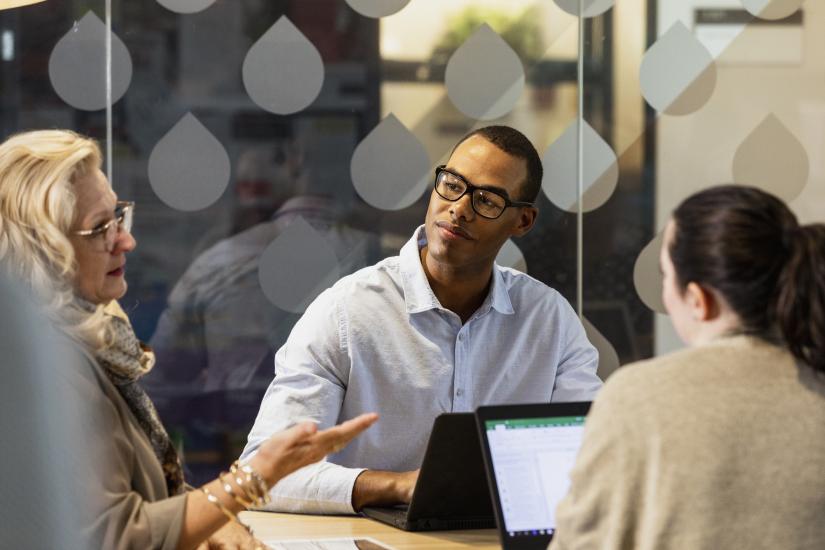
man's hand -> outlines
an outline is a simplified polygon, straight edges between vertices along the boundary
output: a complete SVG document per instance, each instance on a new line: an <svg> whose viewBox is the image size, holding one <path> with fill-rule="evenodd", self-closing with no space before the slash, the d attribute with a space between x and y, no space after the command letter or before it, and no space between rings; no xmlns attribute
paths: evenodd
<svg viewBox="0 0 825 550"><path fill-rule="evenodd" d="M368 470L361 473L356 479L352 495L352 504L355 511L360 511L363 507L372 505L385 506L400 504L408 504L411 500L414 488L419 474L419 470L400 473Z"/></svg>
<svg viewBox="0 0 825 550"><path fill-rule="evenodd" d="M230 522L214 533L209 539L198 546L197 550L254 550L266 548L264 544L254 537L243 527L235 522Z"/></svg>

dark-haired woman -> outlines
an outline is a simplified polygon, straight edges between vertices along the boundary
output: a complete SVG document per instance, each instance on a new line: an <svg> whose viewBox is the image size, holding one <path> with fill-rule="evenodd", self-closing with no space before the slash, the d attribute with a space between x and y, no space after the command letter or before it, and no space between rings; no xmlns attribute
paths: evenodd
<svg viewBox="0 0 825 550"><path fill-rule="evenodd" d="M585 439L571 476L571 489L557 509L557 534L550 548L730 549L739 548L825 549L825 224L800 226L791 211L777 198L751 187L723 185L688 197L675 211L667 227L660 259L664 278L663 300L680 337L689 345L688 349L621 369L607 383L596 400L587 421Z"/></svg>

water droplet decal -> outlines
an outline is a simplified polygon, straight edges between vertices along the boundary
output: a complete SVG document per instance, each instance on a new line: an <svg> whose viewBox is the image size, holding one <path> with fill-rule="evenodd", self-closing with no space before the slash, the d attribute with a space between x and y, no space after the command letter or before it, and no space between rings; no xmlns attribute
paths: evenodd
<svg viewBox="0 0 825 550"><path fill-rule="evenodd" d="M287 226L281 234L267 246L260 258L258 276L262 290L271 303L282 310L295 313L302 313L311 302L324 290L336 282L340 276L338 261L334 251L322 235L300 216Z"/></svg>
<svg viewBox="0 0 825 550"><path fill-rule="evenodd" d="M208 207L218 200L227 187L229 181L231 169L229 157L224 147L206 127L192 114L188 113L156 144L150 156L148 166L149 181L154 191L160 199L170 207L183 211L195 211Z"/></svg>
<svg viewBox="0 0 825 550"><path fill-rule="evenodd" d="M774 194L786 201L790 201L798 196L807 184L810 172L810 163L808 155L803 145L775 115L771 114L762 121L739 146L734 156L733 167L734 182L755 186Z"/></svg>
<svg viewBox="0 0 825 550"><path fill-rule="evenodd" d="M659 257L664 239L664 231L658 233L650 243L643 248L636 261L633 275L634 283L637 293L644 304L653 311L667 314L662 299L663 277L659 265Z"/></svg>
<svg viewBox="0 0 825 550"><path fill-rule="evenodd" d="M453 53L446 67L445 82L449 98L461 112L472 118L486 120L498 118L510 112L522 94L525 84L524 69L520 59L510 46L487 24L483 24Z"/></svg>
<svg viewBox="0 0 825 550"><path fill-rule="evenodd" d="M214 4L215 0L157 0L159 4L171 11L182 14L190 14L202 11Z"/></svg>
<svg viewBox="0 0 825 550"><path fill-rule="evenodd" d="M618 355L614 347L594 325L585 317L582 320L587 338L597 350L599 354L599 364L597 372L598 376L604 381L614 372L620 367L620 361Z"/></svg>
<svg viewBox="0 0 825 550"><path fill-rule="evenodd" d="M522 252L516 244L509 238L500 249L495 261L501 266L512 268L527 274L527 267L526 260Z"/></svg>
<svg viewBox="0 0 825 550"><path fill-rule="evenodd" d="M768 20L776 20L786 18L799 10L804 0L742 0L742 4L748 12L757 17Z"/></svg>
<svg viewBox="0 0 825 550"><path fill-rule="evenodd" d="M673 115L683 115L691 113L702 107L710 98L716 85L717 73L713 58L705 46L699 42L681 22L677 22L648 49L642 60L640 72L640 82L642 93L645 99L654 109Z"/></svg>
<svg viewBox="0 0 825 550"><path fill-rule="evenodd" d="M69 105L80 110L93 111L106 108L106 25L93 11L88 11L56 44L50 55L48 70L52 86L60 98ZM129 52L118 36L112 33L112 99L113 103L119 100L128 89L132 76L132 61Z"/></svg>
<svg viewBox="0 0 825 550"><path fill-rule="evenodd" d="M578 17L580 9L582 16L586 18L598 16L604 13L614 5L615 0L554 0L557 5L564 11Z"/></svg>
<svg viewBox="0 0 825 550"><path fill-rule="evenodd" d="M295 113L309 106L316 98L321 90L324 79L324 67L322 59L317 49L297 27L286 17L282 16L273 26L269 28L250 49L243 63L242 76L245 88L251 99L260 107L275 114L283 115Z"/></svg>
<svg viewBox="0 0 825 550"><path fill-rule="evenodd" d="M554 143L549 146L543 156L544 174L542 187L547 197L558 207L569 212L577 212L579 203L577 184L577 160L578 156L577 139L578 122L574 121ZM619 174L618 160L616 154L600 135L584 120L582 127L583 137L583 170L582 185L583 193L582 210L586 212L591 211L603 205L612 195L617 185Z"/></svg>
<svg viewBox="0 0 825 550"><path fill-rule="evenodd" d="M352 157L350 171L353 184L358 194L371 206L384 210L398 210L410 206L426 192L432 183L431 162L425 148L414 134L393 114L389 114L357 146Z"/></svg>
<svg viewBox="0 0 825 550"><path fill-rule="evenodd" d="M350 7L365 17L375 18L379 18L395 14L409 4L410 0L345 0Z"/></svg>

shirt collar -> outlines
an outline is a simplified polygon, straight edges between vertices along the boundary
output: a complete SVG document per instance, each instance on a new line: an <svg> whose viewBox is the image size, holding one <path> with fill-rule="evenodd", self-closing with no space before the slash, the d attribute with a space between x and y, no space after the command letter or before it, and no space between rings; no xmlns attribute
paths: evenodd
<svg viewBox="0 0 825 550"><path fill-rule="evenodd" d="M432 290L423 268L420 257L420 251L427 243L425 230L422 224L416 230L411 238L402 248L400 252L400 270L404 292L407 313L417 313L433 309L444 309ZM484 315L492 308L503 314L513 314L514 310L500 266L494 264L490 291L474 317Z"/></svg>

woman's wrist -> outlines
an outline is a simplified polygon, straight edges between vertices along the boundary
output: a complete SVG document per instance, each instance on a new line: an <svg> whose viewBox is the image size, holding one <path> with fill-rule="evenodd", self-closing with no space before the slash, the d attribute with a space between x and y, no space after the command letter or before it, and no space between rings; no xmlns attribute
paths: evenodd
<svg viewBox="0 0 825 550"><path fill-rule="evenodd" d="M254 455L246 464L261 477L265 483L267 489L271 488L281 478L274 465L276 461L265 456L260 452Z"/></svg>

